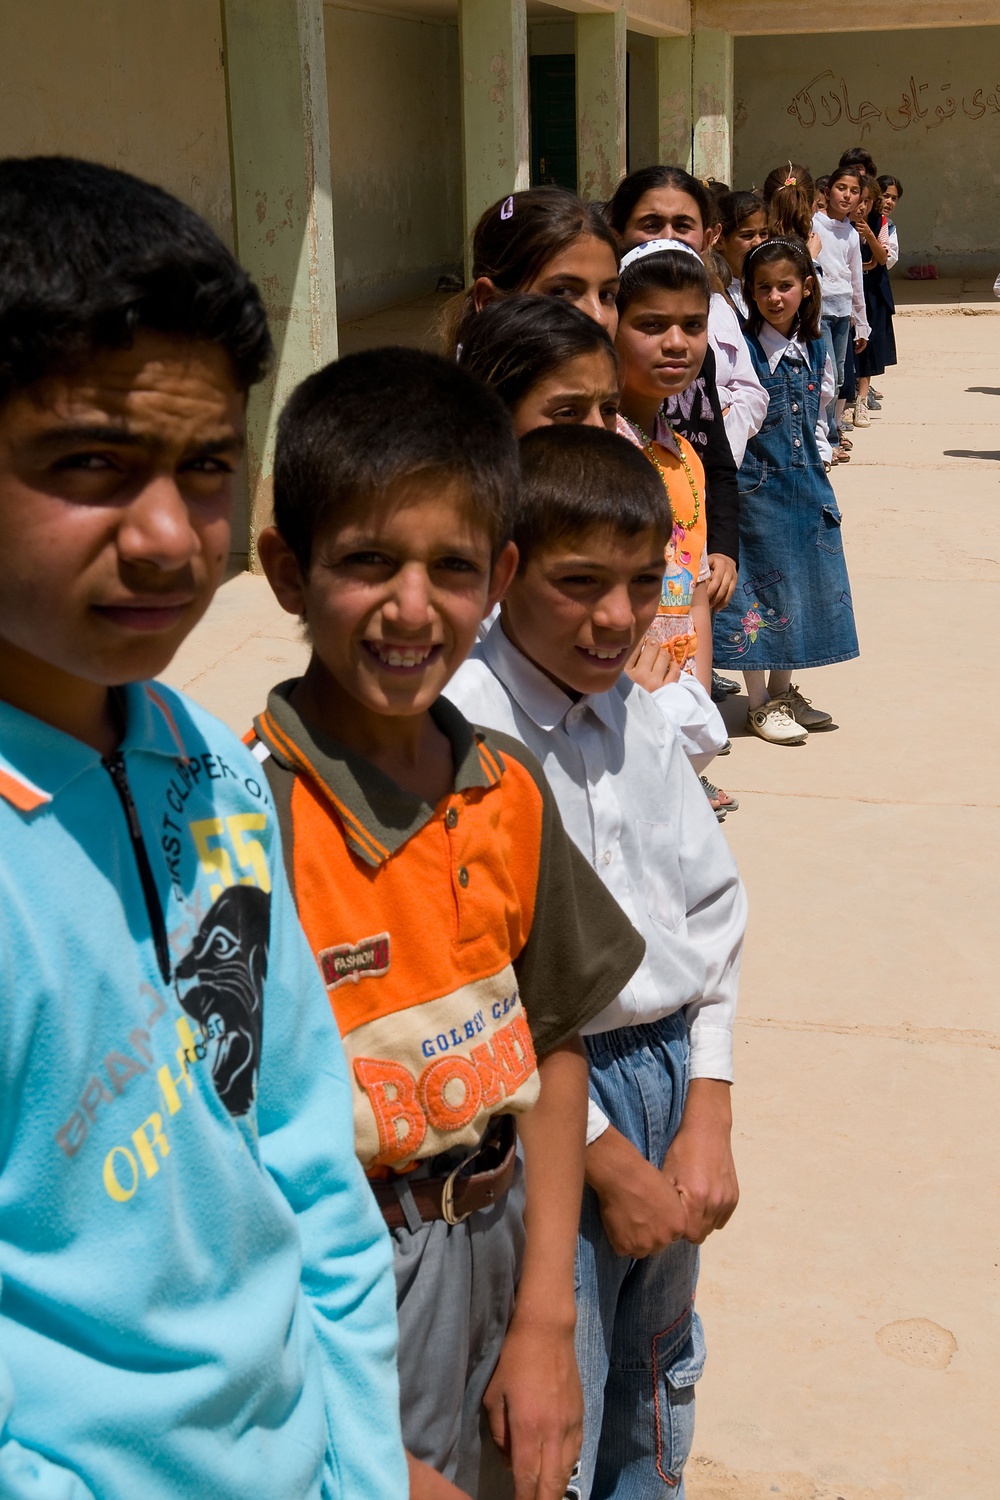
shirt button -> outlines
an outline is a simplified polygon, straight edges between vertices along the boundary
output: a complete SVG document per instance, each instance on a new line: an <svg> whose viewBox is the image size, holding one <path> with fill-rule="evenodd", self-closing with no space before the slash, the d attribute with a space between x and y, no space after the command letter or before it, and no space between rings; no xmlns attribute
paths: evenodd
<svg viewBox="0 0 1000 1500"><path fill-rule="evenodd" d="M451 805L447 810L445 816L445 823L448 829L452 829L456 827L458 820L458 810Z"/></svg>
<svg viewBox="0 0 1000 1500"><path fill-rule="evenodd" d="M466 888L469 883L469 873L466 867L463 866L458 869L458 880L461 887Z"/></svg>
<svg viewBox="0 0 1000 1500"><path fill-rule="evenodd" d="M800 440L796 439L794 441L794 448L800 448L801 444Z"/></svg>
<svg viewBox="0 0 1000 1500"><path fill-rule="evenodd" d="M791 409L793 413L798 413L799 409L798 405L793 403Z"/></svg>
<svg viewBox="0 0 1000 1500"><path fill-rule="evenodd" d="M603 858L605 865L609 865L612 860L612 854L610 850L605 851Z"/></svg>

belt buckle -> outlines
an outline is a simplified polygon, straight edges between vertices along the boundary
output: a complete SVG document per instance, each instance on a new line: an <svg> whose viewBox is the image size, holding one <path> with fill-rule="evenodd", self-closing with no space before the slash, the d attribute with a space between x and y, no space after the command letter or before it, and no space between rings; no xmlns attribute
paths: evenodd
<svg viewBox="0 0 1000 1500"><path fill-rule="evenodd" d="M457 1226L471 1215L472 1209L460 1214L456 1213L454 1205L454 1188L455 1180L462 1169L468 1161L459 1163L445 1179L442 1189L441 1198L441 1211L443 1220L451 1226Z"/></svg>

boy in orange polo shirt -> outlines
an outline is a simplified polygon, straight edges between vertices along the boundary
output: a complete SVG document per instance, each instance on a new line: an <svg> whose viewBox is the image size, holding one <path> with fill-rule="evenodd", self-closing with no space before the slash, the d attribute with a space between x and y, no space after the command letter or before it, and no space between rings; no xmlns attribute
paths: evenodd
<svg viewBox="0 0 1000 1500"><path fill-rule="evenodd" d="M582 1188L588 1073L576 1033L622 989L641 959L644 943L567 837L539 766L516 740L475 729L440 696L514 572L517 549L505 538L519 462L509 417L496 395L453 364L412 350L386 349L350 357L310 377L293 395L280 421L275 468L275 525L260 536L260 558L281 605L307 623L313 653L303 678L274 688L251 743L274 793L298 910L327 987L352 1069L357 1151L393 1234L399 1315L402 1413L414 1497L500 1493L493 1445L479 1446L481 1409L524 1497L561 1497L581 1443L581 1394L574 1356L574 1251Z"/></svg>

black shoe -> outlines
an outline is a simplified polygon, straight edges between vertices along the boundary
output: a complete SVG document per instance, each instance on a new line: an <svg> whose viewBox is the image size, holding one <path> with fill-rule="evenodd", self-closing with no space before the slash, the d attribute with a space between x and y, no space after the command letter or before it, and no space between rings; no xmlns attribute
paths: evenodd
<svg viewBox="0 0 1000 1500"><path fill-rule="evenodd" d="M711 695L714 702L723 702L727 696L738 693L740 689L738 682L721 675L713 670L712 674Z"/></svg>

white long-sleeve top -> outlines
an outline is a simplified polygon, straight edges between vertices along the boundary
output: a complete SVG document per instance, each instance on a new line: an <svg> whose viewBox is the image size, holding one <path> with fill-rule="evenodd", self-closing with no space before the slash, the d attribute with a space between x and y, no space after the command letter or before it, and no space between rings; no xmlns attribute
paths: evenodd
<svg viewBox="0 0 1000 1500"><path fill-rule="evenodd" d="M805 342L797 337L787 338L765 321L757 336L768 362L772 375L781 361L787 354L795 363L808 363L808 350ZM832 453L828 432L827 410L834 398L836 387L832 363L828 354L824 367L818 416L815 431L820 456L826 464L831 461Z"/></svg>
<svg viewBox="0 0 1000 1500"><path fill-rule="evenodd" d="M747 443L760 429L766 415L769 398L756 376L737 316L722 293L713 293L710 302L708 331L709 341L716 356L716 379L721 407L724 411L724 425L737 467L742 464Z"/></svg>
<svg viewBox="0 0 1000 1500"><path fill-rule="evenodd" d="M887 235L886 243L888 252L888 256L885 269L890 270L897 264L899 257L899 249L897 229L893 222L890 218L885 223L883 227L886 231Z"/></svg>
<svg viewBox="0 0 1000 1500"><path fill-rule="evenodd" d="M574 700L510 643L498 621L449 683L446 694L471 721L512 734L530 748L543 765L567 831L647 942L644 960L624 991L582 1030L588 1035L651 1022L683 1010L690 1027L691 1076L732 1080L732 1034L747 903L736 865L697 777L672 730L646 692L623 676L610 691ZM607 1128L605 1115L591 1102L587 1144Z"/></svg>
<svg viewBox="0 0 1000 1500"><path fill-rule="evenodd" d="M813 217L813 228L820 238L821 248L816 261L822 271L822 300L824 313L830 316L852 316L856 337L868 339L870 331L865 305L860 240L857 230L849 220L836 220L819 210Z"/></svg>

